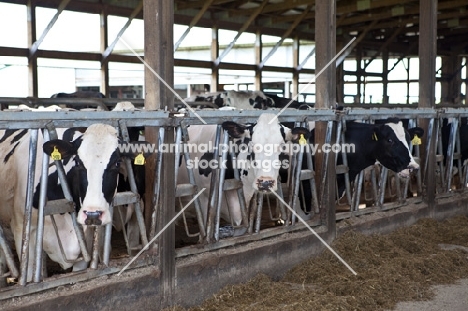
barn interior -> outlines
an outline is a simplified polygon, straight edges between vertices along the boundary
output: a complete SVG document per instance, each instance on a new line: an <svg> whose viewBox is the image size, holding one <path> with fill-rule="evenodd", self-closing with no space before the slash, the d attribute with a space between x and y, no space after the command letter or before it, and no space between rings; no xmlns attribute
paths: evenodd
<svg viewBox="0 0 468 311"><path fill-rule="evenodd" d="M396 116L403 118L422 118L421 125L430 131L431 121L441 117L465 117L465 110L436 110L464 108L468 100L467 87L468 83L467 2L458 0L402 1L386 0L212 0L170 1L122 0L7 0L0 4L13 5L22 12L20 21L8 21L9 11L0 10L0 23L22 23L22 27L15 36L21 38L22 44L0 39L0 81L8 87L0 89L0 102L5 109L22 103L32 107L60 103L49 96L57 92L91 91L104 93L107 99L62 99L61 103L80 106L112 108L118 101L129 100L147 110L172 110L177 96L168 91L142 63L142 56L175 91L182 98L207 91L240 90L259 90L285 98L296 98L319 109L334 107L336 103L351 109L345 118L370 120ZM191 272L206 269L198 260L210 262L210 251L226 261L212 264L222 272L199 272L209 279L240 274L228 270L225 265L238 266L234 263L248 253L246 249L224 259L235 245L247 246L253 241L263 241L266 245L277 237L276 220L268 219L257 234L221 240L199 246L198 238L179 231L182 237L163 233L159 248L166 251L161 256L154 249L137 263L139 268L145 267L145 277L133 274L126 279L142 295L141 301L127 296L117 283L98 285L104 297L118 291L133 306L147 306L156 291L161 307L182 301L192 304L212 293L216 286L210 285L197 297L186 299L191 286L179 284L184 280L196 282L197 276ZM383 232L429 214L442 218L459 213L466 214L466 199L463 192L454 207L454 190L466 191L462 181L454 182L447 188L445 183L452 170L451 166L441 173L446 179L430 174L420 176L414 200L393 193L392 201L382 210L425 202L422 210L412 210L393 215L394 224L382 218L373 222ZM108 266L84 274L74 275L68 282L59 277L21 287L15 284L0 293L0 298L6 302L17 296L25 296L72 282L89 281L115 273L132 258L114 250L113 256L119 257ZM94 48L79 48L92 34L85 32L66 48L55 48L53 42L70 40L65 32L57 30L68 13L85 13L97 21L92 31ZM330 239L336 232L335 222L383 209L371 200L366 211L355 210L336 216L333 195L320 204L333 207L331 212L323 208L308 223ZM310 241L302 230L281 227L280 231L293 234L292 250L306 249L305 254L317 253L321 248L320 243ZM156 125L149 118L167 118L165 114L126 114L128 125L169 126L174 124L160 120ZM242 279L251 274L267 260L261 251L278 252L286 245L280 243L270 247L263 245L253 253L252 266ZM285 117L297 122L306 113L307 121L334 121L335 114L327 112L291 113ZM254 119L257 115L232 113L212 114L208 111L199 114L214 123L224 118L246 121ZM441 165L434 144L427 149L421 148L421 159L429 161L429 169ZM281 253L273 263L283 261L296 262L301 258ZM46 85L58 80L71 81L65 90ZM174 194L163 188L160 200L170 204ZM59 120L66 115L58 113L55 117L41 117L39 121L55 120L60 124L71 124ZM157 227L171 219L175 212L163 212ZM89 115L76 114L77 123L89 124ZM50 297L40 306L51 307L60 298ZM320 139L326 139L326 125L318 130ZM115 119L111 114L98 115L96 120ZM67 302L75 306L83 303L68 296ZM144 217L149 229L152 215L146 211ZM336 185L329 179L323 186L329 190ZM67 29L84 29L84 25L70 24ZM124 34L140 33L133 42ZM317 179L328 174L317 167ZM445 209L434 213L436 201ZM38 12L47 8L47 13L38 18ZM371 112L360 113L359 108L369 108ZM148 262L156 263L157 268L148 268ZM189 122L200 123L192 114ZM174 248L174 238L182 244ZM169 184L174 180L169 177L163 181ZM25 307L32 302L24 297ZM264 215L269 212L264 201ZM390 172L389 181L397 178ZM145 10L151 13L143 20ZM372 186L364 191L374 192ZM68 62L76 62L76 69ZM180 26L176 32L173 23Z"/></svg>

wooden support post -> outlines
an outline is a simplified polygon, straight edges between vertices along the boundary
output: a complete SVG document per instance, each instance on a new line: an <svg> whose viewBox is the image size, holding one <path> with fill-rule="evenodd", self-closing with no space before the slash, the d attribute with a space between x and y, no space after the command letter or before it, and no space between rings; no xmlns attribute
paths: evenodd
<svg viewBox="0 0 468 311"><path fill-rule="evenodd" d="M315 10L315 26L316 31L315 35L316 49L316 72L319 72L326 67L326 68L320 75L316 77L316 108L329 108L334 106L336 102L336 66L334 63L327 65L336 55L336 0L317 0ZM329 237L334 238L336 234L335 195L335 185L336 181L334 164L323 168L324 158L323 152L316 155L316 180L321 180L323 174L327 173L327 182L323 189L318 190L324 195L319 196L324 199L320 203L323 211L322 214L328 227ZM320 144L325 143L326 127L326 122L316 122L315 141ZM329 163L334 163L334 154L330 153Z"/></svg>
<svg viewBox="0 0 468 311"><path fill-rule="evenodd" d="M105 9L102 9L100 16L100 40L101 52L103 53L107 50L108 36L108 15ZM106 57L101 63L101 76L100 91L108 97L110 96L109 81L109 67L108 60Z"/></svg>
<svg viewBox="0 0 468 311"><path fill-rule="evenodd" d="M295 98L298 96L299 88L299 58L300 44L299 39L296 35L293 40L293 49L292 53L293 63L293 72L292 83L290 88L291 98Z"/></svg>
<svg viewBox="0 0 468 311"><path fill-rule="evenodd" d="M429 108L435 106L435 71L436 73L435 64L437 53L437 0L420 1L420 12L419 59L420 63L419 70L419 108ZM435 208L435 193L436 189L435 180L436 163L435 158L435 148L430 148L430 154L424 154L424 148L421 149L421 163L425 163L426 156L428 159L428 165L424 180L425 192L425 197L430 210L433 212ZM427 120L422 119L419 124L427 131L428 127ZM437 133L432 134L433 139Z"/></svg>
<svg viewBox="0 0 468 311"><path fill-rule="evenodd" d="M263 47L261 35L261 31L257 30L256 34L256 38L254 50L255 54L255 62L257 66L255 72L255 82L254 84L255 90L259 90L262 91L262 69L261 65L262 59L262 51Z"/></svg>
<svg viewBox="0 0 468 311"><path fill-rule="evenodd" d="M386 105L389 103L388 90L388 55L389 57L388 49L383 50L382 59L382 67L383 65L382 72L383 94L382 103L382 104Z"/></svg>
<svg viewBox="0 0 468 311"><path fill-rule="evenodd" d="M174 93L167 87L152 73L151 69L157 72L162 79L170 86L174 85L173 32L174 2L163 0L144 0L145 62L149 65L145 69L145 109L150 110L161 109L174 110ZM160 285L160 306L155 309L161 309L170 306L174 303L175 287L175 229L173 223L160 236L157 241L158 245L160 275L159 279ZM161 205L158 205L156 232L160 232L163 227L171 221L175 214L174 188L175 182L174 169L172 163L174 163L174 154L168 152L163 155L163 169L161 173L164 181L160 196ZM146 204L153 201L154 174L156 166L155 157L151 156L147 159L146 170ZM153 127L146 127L145 132L145 137L148 143L157 144L158 129ZM170 127L166 132L164 143L174 142L174 132ZM154 206L147 206L151 210Z"/></svg>
<svg viewBox="0 0 468 311"><path fill-rule="evenodd" d="M33 45L36 41L36 17L35 10L36 6L34 0L27 0L27 11L28 33L28 44L30 51L28 62L28 92L29 96L34 97L38 97L38 83L37 60L37 53L30 54L33 48Z"/></svg>
<svg viewBox="0 0 468 311"><path fill-rule="evenodd" d="M211 52L211 58L213 62L212 69L211 78L211 82L210 91L212 92L221 91L219 85L219 66L215 62L219 55L219 40L218 35L219 31L218 27L213 27L212 30Z"/></svg>

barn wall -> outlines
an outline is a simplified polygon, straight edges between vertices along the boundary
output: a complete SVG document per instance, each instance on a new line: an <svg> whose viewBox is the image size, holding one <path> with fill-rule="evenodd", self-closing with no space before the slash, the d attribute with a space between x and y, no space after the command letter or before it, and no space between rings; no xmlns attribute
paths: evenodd
<svg viewBox="0 0 468 311"><path fill-rule="evenodd" d="M274 278L281 277L287 270L311 256L319 254L325 247L308 231L301 231L270 239L180 259L177 260L176 281L176 305L189 306L198 304L215 293L224 286L246 281L259 273L265 273ZM154 268L149 267L127 271L120 277L115 275L102 277L83 284L77 284L38 294L23 297L2 303L0 310L61 310L65 307L70 310L111 310L118 306L119 310L134 310L138 308L145 310L154 310L160 299L157 279L160 273ZM407 205L398 209L349 219L338 223L337 228L338 236L349 230L356 230L366 234L377 233L388 233L402 226L410 226L420 219L429 217L432 213L433 218L440 220L460 215L468 215L468 195L439 201L436 209L432 212L425 203ZM327 233L321 233L322 237L327 238ZM347 270L343 265L344 274Z"/></svg>

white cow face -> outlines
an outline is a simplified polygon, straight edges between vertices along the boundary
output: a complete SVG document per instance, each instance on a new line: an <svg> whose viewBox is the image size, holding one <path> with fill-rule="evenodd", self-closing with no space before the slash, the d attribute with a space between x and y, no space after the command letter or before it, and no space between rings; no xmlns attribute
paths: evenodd
<svg viewBox="0 0 468 311"><path fill-rule="evenodd" d="M109 211L109 206L116 192L120 162L120 155L118 149L118 145L119 141L116 129L112 126L101 124L96 124L89 127L83 135L71 143L63 140L53 140L45 143L43 147L45 153L51 155L54 151L58 151L63 159L70 157L74 157L75 164L67 174L67 177L78 212L77 221L83 225L105 225L111 222L112 218Z"/></svg>
<svg viewBox="0 0 468 311"><path fill-rule="evenodd" d="M249 182L252 188L257 191L277 191L277 182L280 168L285 164L280 160L280 156L285 139L294 141L299 138L299 134L303 134L307 139L309 135L309 131L304 128L295 128L291 131L290 129L282 127L278 122L274 114L264 113L259 118L251 133L245 126L232 122L227 122L223 123L223 128L228 131L231 137L238 138L244 138L244 141L250 138L249 151L239 154L238 160L248 162L246 166L247 170L247 177L245 181ZM236 166L240 169L240 164Z"/></svg>

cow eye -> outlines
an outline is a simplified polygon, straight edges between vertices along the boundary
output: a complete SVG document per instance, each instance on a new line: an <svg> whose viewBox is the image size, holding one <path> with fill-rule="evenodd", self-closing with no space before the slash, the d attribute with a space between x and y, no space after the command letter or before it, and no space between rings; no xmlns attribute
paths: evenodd
<svg viewBox="0 0 468 311"><path fill-rule="evenodd" d="M112 169L119 169L120 167L120 163L122 162L118 161L116 162L112 165L109 167Z"/></svg>
<svg viewBox="0 0 468 311"><path fill-rule="evenodd" d="M388 140L389 143L393 144L393 141L390 137Z"/></svg>

